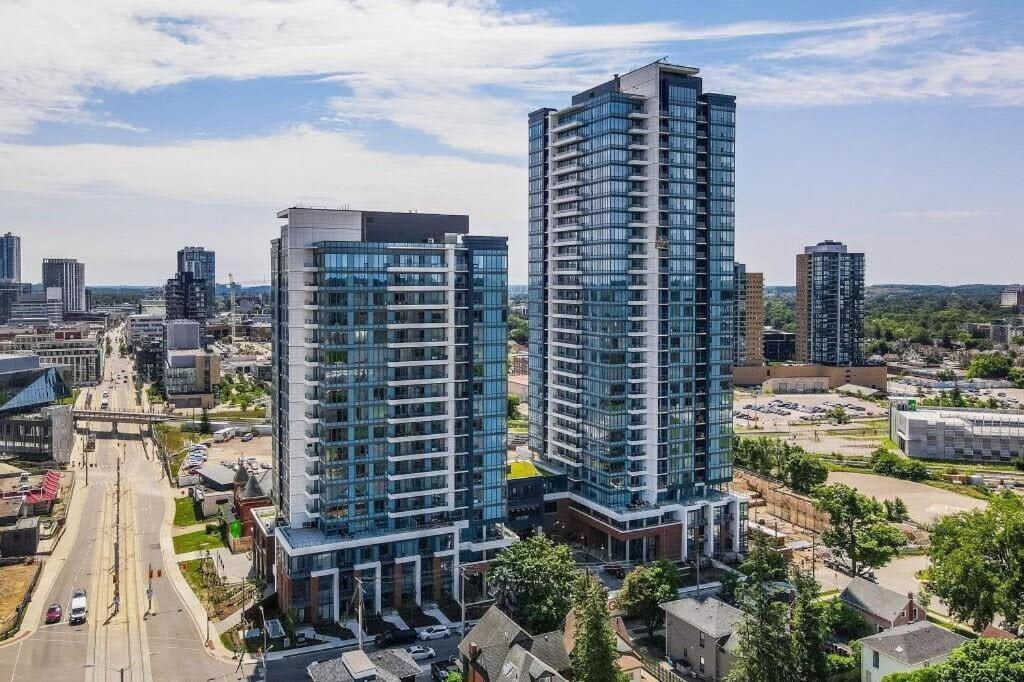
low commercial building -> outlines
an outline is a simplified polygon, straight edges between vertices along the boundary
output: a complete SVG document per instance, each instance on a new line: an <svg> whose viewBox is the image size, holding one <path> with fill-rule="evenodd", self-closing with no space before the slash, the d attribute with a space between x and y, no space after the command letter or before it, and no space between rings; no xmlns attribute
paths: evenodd
<svg viewBox="0 0 1024 682"><path fill-rule="evenodd" d="M563 492L567 489L567 478L565 474L552 471L528 459L517 459L509 462L506 478L508 507L506 525L521 537L525 538L544 530L546 516L545 511L549 504L553 513L556 504L545 502L544 497L548 493Z"/></svg>
<svg viewBox="0 0 1024 682"><path fill-rule="evenodd" d="M763 335L763 354L765 362L788 362L794 359L796 348L796 335L793 333L771 328L765 328Z"/></svg>
<svg viewBox="0 0 1024 682"><path fill-rule="evenodd" d="M58 287L50 287L40 292L30 293L24 293L18 296L11 305L8 323L14 326L39 326L44 327L61 324L64 319L64 305L61 296L63 291Z"/></svg>
<svg viewBox="0 0 1024 682"><path fill-rule="evenodd" d="M968 640L964 637L927 621L923 621L892 628L860 640L862 646L861 661L861 682L881 682L888 675L915 671L928 666L938 665L945 661L952 651Z"/></svg>
<svg viewBox="0 0 1024 682"><path fill-rule="evenodd" d="M917 604L912 594L901 594L860 577L855 577L841 594L840 599L843 604L861 615L868 624L878 632L899 626L926 620L926 610Z"/></svg>
<svg viewBox="0 0 1024 682"><path fill-rule="evenodd" d="M667 656L676 662L677 669L698 679L721 680L725 679L734 661L738 637L734 634L744 618L743 612L718 599L711 597L686 598L662 604L660 608L665 612L665 643Z"/></svg>
<svg viewBox="0 0 1024 682"><path fill-rule="evenodd" d="M836 389L845 384L853 384L885 391L887 383L887 369L885 365L838 366L815 364L773 364L759 367L734 367L733 372L734 383L738 386L753 386L760 385L765 389L777 393L796 393L817 392Z"/></svg>
<svg viewBox="0 0 1024 682"><path fill-rule="evenodd" d="M42 367L39 357L31 355L0 356L0 392L5 398L0 405L0 454L19 459L41 461L52 461L62 464L69 462L74 438L73 418L70 405L58 404L72 394L57 369Z"/></svg>
<svg viewBox="0 0 1024 682"><path fill-rule="evenodd" d="M916 398L893 398L890 403L890 437L909 457L955 461L1009 461L1024 454L1024 415L1017 411L956 408L921 407Z"/></svg>
<svg viewBox="0 0 1024 682"><path fill-rule="evenodd" d="M73 387L95 385L101 380L105 355L103 335L85 325L79 325L46 332L37 332L13 331L0 340L0 354L33 354L38 356L41 366L59 368Z"/></svg>

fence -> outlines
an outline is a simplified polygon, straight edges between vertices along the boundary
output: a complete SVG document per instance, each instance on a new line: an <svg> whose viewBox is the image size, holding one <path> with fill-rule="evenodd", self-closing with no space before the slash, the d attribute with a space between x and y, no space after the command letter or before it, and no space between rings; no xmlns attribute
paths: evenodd
<svg viewBox="0 0 1024 682"><path fill-rule="evenodd" d="M766 503L766 511L777 518L798 527L818 533L822 533L830 527L830 518L827 513L818 509L811 498L794 492L780 481L737 467L734 470L734 489L739 491L748 490L756 493ZM755 508L751 507L751 514L753 517Z"/></svg>
<svg viewBox="0 0 1024 682"><path fill-rule="evenodd" d="M20 627L26 609L36 588L42 568L41 562L34 560L32 562L35 568L32 579L27 588L21 602L16 608L12 615L0 619L0 641L8 639L16 634ZM15 560L4 560L0 565L12 565L18 563L24 563L23 559Z"/></svg>
<svg viewBox="0 0 1024 682"><path fill-rule="evenodd" d="M661 682L688 682L687 679L672 671L666 662L658 660L636 649L633 653L638 657L646 670Z"/></svg>

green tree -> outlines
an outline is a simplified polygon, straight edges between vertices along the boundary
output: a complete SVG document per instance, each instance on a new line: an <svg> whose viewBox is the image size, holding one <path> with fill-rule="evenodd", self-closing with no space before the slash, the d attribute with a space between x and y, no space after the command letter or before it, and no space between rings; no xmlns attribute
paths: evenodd
<svg viewBox="0 0 1024 682"><path fill-rule="evenodd" d="M495 591L497 605L524 628L533 633L549 632L561 626L571 604L570 586L575 583L577 574L569 547L565 545L555 545L546 537L538 535L512 545L492 561L487 573L488 581Z"/></svg>
<svg viewBox="0 0 1024 682"><path fill-rule="evenodd" d="M792 607L791 620L792 643L795 673L794 678L800 682L816 682L829 678L828 638L832 629L832 610L825 604L820 601L820 591L816 581L809 572L794 570L791 581L796 589L796 597Z"/></svg>
<svg viewBox="0 0 1024 682"><path fill-rule="evenodd" d="M1021 682L1024 678L1024 640L1012 640L989 638L981 638L968 641L955 649L943 663L922 668L913 672L892 674L885 677L883 682Z"/></svg>
<svg viewBox="0 0 1024 682"><path fill-rule="evenodd" d="M626 576L617 599L617 604L628 616L641 619L645 624L649 637L653 637L661 616L660 604L677 599L680 580L676 566L667 560L662 559L649 564L636 567Z"/></svg>
<svg viewBox="0 0 1024 682"><path fill-rule="evenodd" d="M795 491L803 493L809 492L814 488L826 482L828 475L828 470L821 458L802 451L791 454L785 466L785 480Z"/></svg>
<svg viewBox="0 0 1024 682"><path fill-rule="evenodd" d="M203 408L201 413L200 428L200 433L207 434L211 433L211 429L208 408Z"/></svg>
<svg viewBox="0 0 1024 682"><path fill-rule="evenodd" d="M756 532L750 534L748 553L744 561L738 568L739 572L756 582L765 583L784 580L787 574L786 562L785 557L770 546L766 536L762 533Z"/></svg>
<svg viewBox="0 0 1024 682"><path fill-rule="evenodd" d="M952 615L961 620L969 622L978 632L991 624L1000 613L1012 629L1020 625L1024 611L1024 500L1011 493L1007 492L992 499L987 508L944 516L934 527L928 552L931 562L929 574L931 591L946 603Z"/></svg>
<svg viewBox="0 0 1024 682"><path fill-rule="evenodd" d="M463 680L462 674L459 670L454 670L449 672L444 682L462 682Z"/></svg>
<svg viewBox="0 0 1024 682"><path fill-rule="evenodd" d="M585 574L577 581L573 602L573 607L576 619L576 628L573 649L570 657L574 679L589 682L624 682L629 678L617 665L617 653L614 633L610 625L607 604L607 596L603 587L593 575Z"/></svg>
<svg viewBox="0 0 1024 682"><path fill-rule="evenodd" d="M876 473L906 480L917 481L926 480L930 475L924 462L907 457L899 453L893 452L884 448L879 448L872 453L870 461L872 468Z"/></svg>
<svg viewBox="0 0 1024 682"><path fill-rule="evenodd" d="M510 315L508 320L509 336L510 340L520 345L525 345L529 343L529 329L527 320L517 315Z"/></svg>
<svg viewBox="0 0 1024 682"><path fill-rule="evenodd" d="M834 421L838 424L845 424L850 423L851 419L844 407L840 405L835 405L826 412L826 418Z"/></svg>
<svg viewBox="0 0 1024 682"><path fill-rule="evenodd" d="M1000 353L983 353L975 357L971 362L967 369L967 378L984 378L999 379L1007 377L1012 366L1010 359L1007 355Z"/></svg>
<svg viewBox="0 0 1024 682"><path fill-rule="evenodd" d="M908 508L901 498L897 497L892 500L884 500L883 503L884 516L888 521L896 523L902 523L910 519Z"/></svg>
<svg viewBox="0 0 1024 682"><path fill-rule="evenodd" d="M844 483L818 487L813 494L815 506L829 514L831 522L829 529L822 534L823 544L849 558L852 571L855 575L861 575L869 569L882 567L895 557L906 541L901 531L886 521L882 505L875 499L861 494Z"/></svg>
<svg viewBox="0 0 1024 682"><path fill-rule="evenodd" d="M519 395L509 393L507 396L507 416L509 420L523 420L518 408L522 401Z"/></svg>
<svg viewBox="0 0 1024 682"><path fill-rule="evenodd" d="M795 670L792 639L790 634L789 611L786 605L775 600L768 584L776 570L765 541L756 541L764 544L761 548L751 552L748 558L747 579L737 590L737 603L746 615L735 633L738 640L735 661L727 677L728 682L789 682L794 679Z"/></svg>

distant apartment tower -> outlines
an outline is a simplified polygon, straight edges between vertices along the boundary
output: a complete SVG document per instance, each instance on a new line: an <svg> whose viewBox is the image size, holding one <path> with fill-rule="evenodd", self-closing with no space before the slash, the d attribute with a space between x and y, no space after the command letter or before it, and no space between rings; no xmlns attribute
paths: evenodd
<svg viewBox="0 0 1024 682"><path fill-rule="evenodd" d="M757 366L764 364L764 320L763 273L748 272L745 265L741 263L735 263L734 270L736 287L734 325L734 365L739 366Z"/></svg>
<svg viewBox="0 0 1024 682"><path fill-rule="evenodd" d="M213 318L216 314L216 253L197 246L186 246L177 252L177 273L190 273L197 279L202 279L206 289L205 299L206 305L205 319Z"/></svg>
<svg viewBox="0 0 1024 682"><path fill-rule="evenodd" d="M1010 286L1001 293L1000 302L1001 307L1017 310L1024 308L1024 287L1018 286Z"/></svg>
<svg viewBox="0 0 1024 682"><path fill-rule="evenodd" d="M61 288L64 312L85 312L86 306L85 265L74 259L54 258L43 259L42 266L42 283L44 288L55 287Z"/></svg>
<svg viewBox="0 0 1024 682"><path fill-rule="evenodd" d="M441 601L459 593L460 566L487 560L512 541L505 527L507 238L468 235L468 216L297 208L288 208L277 215L286 221L271 248L272 300L272 370L271 412L274 477L272 496L282 519L276 530L279 605L301 622L334 622L351 606L358 577L366 607L376 611L406 604Z"/></svg>
<svg viewBox="0 0 1024 682"><path fill-rule="evenodd" d="M21 240L19 236L9 232L0 237L0 283L21 283Z"/></svg>
<svg viewBox="0 0 1024 682"><path fill-rule="evenodd" d="M850 253L844 243L827 240L808 247L796 257L796 301L795 305L796 339L796 358L798 362L838 366L862 365L863 313L865 262L864 253Z"/></svg>
<svg viewBox="0 0 1024 682"><path fill-rule="evenodd" d="M210 318L211 305L209 301L210 289L205 279L195 277L193 273L187 271L176 273L174 277L168 279L164 289L165 301L165 316L167 320L186 319L202 322Z"/></svg>
<svg viewBox="0 0 1024 682"><path fill-rule="evenodd" d="M16 300L24 294L31 293L31 284L27 283L6 282L0 281L0 324L6 324L11 317L12 307Z"/></svg>
<svg viewBox="0 0 1024 682"><path fill-rule="evenodd" d="M732 333L735 286L733 269L735 97L704 92L698 69L657 62L579 93L562 109L541 109L529 114L529 181L530 451L545 464L567 475L568 491L547 496L557 506L559 529L618 560L641 562L663 557L674 560L744 551L746 503L727 491L732 478Z"/></svg>

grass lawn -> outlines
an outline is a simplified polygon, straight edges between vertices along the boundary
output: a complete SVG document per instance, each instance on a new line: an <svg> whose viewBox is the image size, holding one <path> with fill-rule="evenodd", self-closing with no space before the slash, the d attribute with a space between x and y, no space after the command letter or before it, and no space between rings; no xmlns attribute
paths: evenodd
<svg viewBox="0 0 1024 682"><path fill-rule="evenodd" d="M173 541L174 549L176 554L180 554L208 549L212 549L226 547L220 533L206 533L204 529L190 533L174 536Z"/></svg>
<svg viewBox="0 0 1024 682"><path fill-rule="evenodd" d="M190 526L201 522L197 515L197 506L193 498L188 496L175 499L175 513L173 522L175 526Z"/></svg>
<svg viewBox="0 0 1024 682"><path fill-rule="evenodd" d="M221 410L209 412L210 420L251 420L258 421L267 419L267 412L265 407L260 406L258 407L252 407L245 411L239 409L231 410Z"/></svg>
<svg viewBox="0 0 1024 682"><path fill-rule="evenodd" d="M931 479L927 479L920 482L930 486L945 490L976 499L983 500L991 500L993 496L991 493L985 492L974 486L951 483L946 481Z"/></svg>
<svg viewBox="0 0 1024 682"><path fill-rule="evenodd" d="M532 462L524 460L515 460L509 463L509 472L506 479L511 480L530 477L539 476L540 472Z"/></svg>

